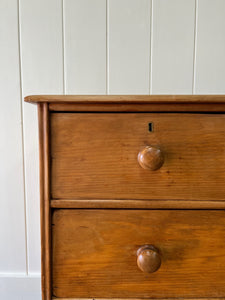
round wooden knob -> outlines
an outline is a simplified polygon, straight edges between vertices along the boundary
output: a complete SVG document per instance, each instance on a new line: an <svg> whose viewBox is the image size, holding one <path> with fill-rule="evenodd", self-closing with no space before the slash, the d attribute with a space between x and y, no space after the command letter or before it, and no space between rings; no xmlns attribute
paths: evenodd
<svg viewBox="0 0 225 300"><path fill-rule="evenodd" d="M161 264L161 257L158 249L151 245L145 245L141 247L140 247L137 252L137 264L140 270L147 273L151 273L155 272L160 268Z"/></svg>
<svg viewBox="0 0 225 300"><path fill-rule="evenodd" d="M150 146L147 146L141 150L138 155L138 161L141 167L152 171L157 170L163 165L164 161L164 157L162 152L159 148Z"/></svg>

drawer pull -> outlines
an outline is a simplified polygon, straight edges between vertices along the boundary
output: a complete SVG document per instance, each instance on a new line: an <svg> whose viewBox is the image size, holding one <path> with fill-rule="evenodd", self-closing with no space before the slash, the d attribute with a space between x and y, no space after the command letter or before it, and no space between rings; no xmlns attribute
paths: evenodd
<svg viewBox="0 0 225 300"><path fill-rule="evenodd" d="M138 155L138 161L141 167L152 171L157 170L162 167L162 166L164 162L164 157L162 152L159 148L150 146L147 146L141 150Z"/></svg>
<svg viewBox="0 0 225 300"><path fill-rule="evenodd" d="M141 247L140 247L137 252L137 264L140 270L147 273L151 273L155 272L160 268L161 264L161 257L158 249L151 245L145 245Z"/></svg>

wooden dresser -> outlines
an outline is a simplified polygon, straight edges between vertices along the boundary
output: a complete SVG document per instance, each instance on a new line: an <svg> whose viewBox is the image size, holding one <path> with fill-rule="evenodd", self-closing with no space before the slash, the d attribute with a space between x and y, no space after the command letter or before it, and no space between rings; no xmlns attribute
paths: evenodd
<svg viewBox="0 0 225 300"><path fill-rule="evenodd" d="M40 156L41 227L42 263L42 288L43 300L61 299L61 300L106 298L115 299L225 299L225 96L27 96L26 101L38 104L39 122Z"/></svg>

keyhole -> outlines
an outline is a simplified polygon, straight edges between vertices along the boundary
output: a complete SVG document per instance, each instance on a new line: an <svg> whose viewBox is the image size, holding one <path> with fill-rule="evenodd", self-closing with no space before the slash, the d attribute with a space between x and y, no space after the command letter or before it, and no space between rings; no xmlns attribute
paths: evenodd
<svg viewBox="0 0 225 300"><path fill-rule="evenodd" d="M148 125L149 127L149 132L153 132L153 123L150 122Z"/></svg>

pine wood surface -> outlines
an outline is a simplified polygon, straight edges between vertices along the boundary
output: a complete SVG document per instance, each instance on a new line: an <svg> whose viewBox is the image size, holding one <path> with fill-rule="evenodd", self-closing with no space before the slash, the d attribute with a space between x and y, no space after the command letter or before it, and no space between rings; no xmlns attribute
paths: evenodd
<svg viewBox="0 0 225 300"><path fill-rule="evenodd" d="M96 103L113 103L111 102L120 103L126 102L129 103L188 103L208 103L212 105L218 103L225 103L225 95L31 95L24 98L26 102L35 103L41 102L56 103L85 103L89 102Z"/></svg>
<svg viewBox="0 0 225 300"><path fill-rule="evenodd" d="M225 298L163 298L165 299L160 298L160 300L175 300L173 299L182 300L220 300ZM91 298L61 298L60 299L61 300L92 300L94 300ZM122 298L112 298L115 300L132 300L130 299L135 300L141 300L141 298L131 298L129 299L130 298L123 299L125 298L120 299ZM95 298L95 300L105 300L110 298L104 298L106 299L100 298ZM145 299L154 300L159 300L155 298L154 299L152 298L147 298ZM52 300L58 300L59 298L53 297Z"/></svg>
<svg viewBox="0 0 225 300"><path fill-rule="evenodd" d="M49 103L49 107L50 111L54 111L65 112L69 111L74 112L172 112L211 112L209 113L216 112L214 113L221 112L225 113L225 107L224 103L197 103L199 102L191 103L181 103L177 102L165 103L144 103L146 102L140 103L115 103L117 102L111 103L96 103L89 102L85 103Z"/></svg>
<svg viewBox="0 0 225 300"><path fill-rule="evenodd" d="M40 208L41 230L41 271L42 293L42 298L45 300L50 300L52 295L51 286L51 224L50 195L50 178L49 174L50 170L49 149L49 115L48 104L44 103L40 103L38 106L39 135L39 144L40 166Z"/></svg>
<svg viewBox="0 0 225 300"><path fill-rule="evenodd" d="M114 111L153 112L167 111L187 112L225 112L225 99L224 95L34 95L25 97L25 101L32 103L36 103L45 102L49 103L49 109L52 111L80 111L82 112L87 111Z"/></svg>
<svg viewBox="0 0 225 300"><path fill-rule="evenodd" d="M224 215L225 202L224 171L224 141L225 127L224 123L225 99L224 95L214 96L124 96L33 96L26 98L28 102L38 103L39 118L41 218L42 282L42 300L59 299L63 300L88 299L189 299L224 299L225 292L224 277L225 262ZM153 244L159 250L162 264L157 272L150 274L143 273L137 268L136 251L145 244ZM144 170L138 163L137 157L142 148L148 145L161 148L164 163L157 166L158 170ZM153 123L153 132L146 131L149 121ZM151 270L144 259L143 270Z"/></svg>
<svg viewBox="0 0 225 300"><path fill-rule="evenodd" d="M61 199L54 200L53 198L50 203L52 208L105 208L109 209L112 208L123 209L121 208L127 209L131 208L142 209L225 209L225 201L217 201L213 200L209 201L201 200L191 200L193 201L185 200L150 200L152 201L144 200L131 200L127 199L126 201L121 199L117 200L109 200L103 199L99 200L89 199L80 199L82 200L69 199L65 200Z"/></svg>
<svg viewBox="0 0 225 300"><path fill-rule="evenodd" d="M199 210L156 210L152 211L138 210L100 210L63 209L54 211L52 220L53 242L52 246L53 262L53 296L61 298L150 298L186 298L223 297L225 293L224 277L225 273L225 238L224 234L225 218L225 212L213 210L209 211ZM158 271L152 274L144 273L137 268L137 250L144 244L154 245L161 253L162 264Z"/></svg>
<svg viewBox="0 0 225 300"><path fill-rule="evenodd" d="M225 114L185 114L147 113L143 114L133 113L126 114L104 113L100 114L88 113L51 113L51 199L93 199L164 200L225 200L225 158L224 154L225 142ZM156 146L161 150L164 156L164 163L159 170L153 171L143 169L138 163L137 159L139 151L145 146ZM149 122L153 122L153 133L148 130Z"/></svg>

